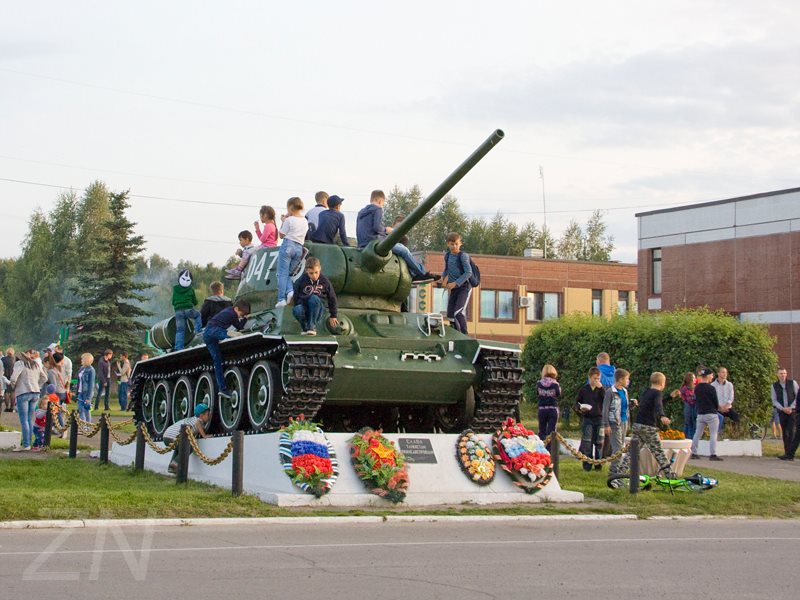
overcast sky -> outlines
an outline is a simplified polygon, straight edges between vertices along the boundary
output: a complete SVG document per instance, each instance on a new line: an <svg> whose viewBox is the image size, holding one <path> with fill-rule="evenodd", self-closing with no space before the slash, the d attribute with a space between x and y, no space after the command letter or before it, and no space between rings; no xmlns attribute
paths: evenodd
<svg viewBox="0 0 800 600"><path fill-rule="evenodd" d="M799 3L789 1L473 2L210 2L0 1L0 257L18 256L33 208L51 209L62 185L81 191L95 178L132 195L130 215L147 241L147 253L221 264L237 245L237 231L251 226L262 203L284 208L287 197L298 195L310 206L317 189L344 196L350 234L355 234L355 212L367 202L371 189L418 186L429 192L496 127L505 130L507 138L452 191L468 215L489 217L498 211L517 222L544 220L539 165L543 166L548 224L558 236L571 218L584 222L593 209L602 209L615 242L614 260L636 261L636 212L800 186Z"/></svg>

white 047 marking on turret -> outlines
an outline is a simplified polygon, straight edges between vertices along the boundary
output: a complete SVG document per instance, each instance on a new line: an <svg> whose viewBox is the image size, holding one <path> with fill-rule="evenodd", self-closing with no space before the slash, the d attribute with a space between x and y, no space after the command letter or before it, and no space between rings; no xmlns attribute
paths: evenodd
<svg viewBox="0 0 800 600"><path fill-rule="evenodd" d="M264 253L256 259L250 261L245 275L244 282L249 283L254 276L256 280L263 279L267 279L277 260L278 256L278 251L270 253ZM272 258L265 272L263 271L268 257Z"/></svg>

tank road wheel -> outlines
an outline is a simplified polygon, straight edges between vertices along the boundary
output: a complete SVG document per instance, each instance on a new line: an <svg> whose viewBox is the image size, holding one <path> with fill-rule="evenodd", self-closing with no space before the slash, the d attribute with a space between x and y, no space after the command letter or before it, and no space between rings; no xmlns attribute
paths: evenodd
<svg viewBox="0 0 800 600"><path fill-rule="evenodd" d="M220 423L225 433L231 433L238 429L243 417L245 409L245 397L246 389L244 383L245 378L241 369L235 367L231 367L226 370L224 375L227 388L231 395L230 399L219 398L219 413Z"/></svg>
<svg viewBox="0 0 800 600"><path fill-rule="evenodd" d="M428 433L433 432L435 419L434 406L407 405L400 408L400 426L405 433Z"/></svg>
<svg viewBox="0 0 800 600"><path fill-rule="evenodd" d="M153 410L155 390L155 384L153 380L147 380L144 385L141 398L142 412L142 417L145 423L152 424L153 418Z"/></svg>
<svg viewBox="0 0 800 600"><path fill-rule="evenodd" d="M475 409L475 397L473 388L469 388L465 394L465 398L461 402L454 404L437 406L435 410L435 415L436 427L445 433L459 433L470 426Z"/></svg>
<svg viewBox="0 0 800 600"><path fill-rule="evenodd" d="M193 415L193 397L194 387L190 379L186 376L182 376L175 385L172 396L171 409L171 421L174 423L182 419Z"/></svg>
<svg viewBox="0 0 800 600"><path fill-rule="evenodd" d="M154 432L161 437L171 422L171 412L170 408L171 400L171 386L169 381L165 380L159 380L155 387L153 407L153 418L152 422Z"/></svg>
<svg viewBox="0 0 800 600"><path fill-rule="evenodd" d="M260 361L253 366L250 375L247 390L247 412L253 430L258 432L266 429L269 418L274 408L275 382L274 366L265 361Z"/></svg>
<svg viewBox="0 0 800 600"><path fill-rule="evenodd" d="M218 422L218 404L216 400L216 383L213 371L204 371L198 378L195 386L193 398L196 405L202 403L208 405L211 410L211 422L213 430ZM206 431L210 430L207 427Z"/></svg>

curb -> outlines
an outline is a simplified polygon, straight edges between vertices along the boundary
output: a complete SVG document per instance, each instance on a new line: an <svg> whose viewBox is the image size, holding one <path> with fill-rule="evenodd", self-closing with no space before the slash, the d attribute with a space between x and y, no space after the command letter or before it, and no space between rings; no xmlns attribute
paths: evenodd
<svg viewBox="0 0 800 600"><path fill-rule="evenodd" d="M0 523L0 530L25 529L58 529L143 526L156 527L193 526L280 525L337 524L427 523L480 522L586 521L603 521L638 520L638 516L631 514L609 515L602 514L592 515L569 515L440 515L335 516L329 517L285 517L237 518L106 519L68 520L5 521Z"/></svg>

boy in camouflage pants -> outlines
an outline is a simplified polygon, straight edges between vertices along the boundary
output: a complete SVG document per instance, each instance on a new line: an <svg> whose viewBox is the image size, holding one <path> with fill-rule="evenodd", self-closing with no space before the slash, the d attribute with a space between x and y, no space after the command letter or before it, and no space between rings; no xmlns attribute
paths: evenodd
<svg viewBox="0 0 800 600"><path fill-rule="evenodd" d="M650 387L639 400L639 411L632 427L632 435L637 437L642 445L647 447L653 455L659 465L659 474L668 475L670 470L670 462L664 453L659 435L659 424L668 425L672 422L665 416L663 408L662 395L666 382L666 376L660 372L654 372L650 378ZM622 473L630 473L630 455L626 454L621 460L617 472ZM618 487L623 484L618 480L609 481L609 487Z"/></svg>

